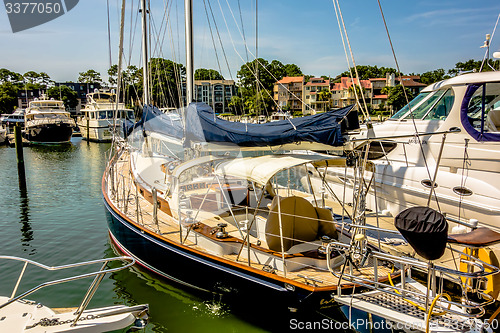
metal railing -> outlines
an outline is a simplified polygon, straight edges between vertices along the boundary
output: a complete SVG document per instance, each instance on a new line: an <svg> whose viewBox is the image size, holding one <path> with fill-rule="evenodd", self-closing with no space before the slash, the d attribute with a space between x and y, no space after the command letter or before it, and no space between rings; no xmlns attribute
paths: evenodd
<svg viewBox="0 0 500 333"><path fill-rule="evenodd" d="M48 266L28 259L11 256L0 256L0 259L24 262L24 264L13 290L13 291L8 301L0 305L0 309L5 307L43 288L50 286L91 277L95 277L83 299L75 313L76 317L72 325L75 325L93 297L105 274L115 272L130 267L135 263L135 259L125 256L101 259L77 263L58 266ZM15 295L28 265L32 265L48 271L59 271L72 268L92 265L102 263L100 270L84 274L44 282L33 288L15 297ZM115 262L117 261L126 262L125 265L115 268L106 268L110 262Z"/></svg>
<svg viewBox="0 0 500 333"><path fill-rule="evenodd" d="M440 299L441 303L448 305L447 312L469 318L478 318L485 314L484 307L493 303L495 299L479 290L478 286L467 285L464 281L479 280L498 273L500 269L479 259L450 247L452 251L459 253L461 262L478 269L475 273L469 269L465 271L455 270L425 262L414 258L397 256L373 250L366 255L372 259L374 275L372 279L353 274L351 265L349 270L340 272L333 270L330 263L330 255L333 249L349 251L349 245L337 242L330 242L327 247L327 266L331 273L339 279L339 285L342 279L366 288L382 292L411 301L427 309L430 301L437 295L437 279L439 273L442 280L446 278L458 283L467 290L473 290L485 301L480 303L464 298L460 303L445 299ZM389 263L400 269L401 287L383 282L379 279L378 267L383 262ZM411 277L411 268L416 268L427 273L428 279L427 291L424 292L409 288L406 283L407 277ZM342 288L337 288L338 296L341 296ZM350 262L346 259L345 266ZM456 307L455 309L451 308L452 305ZM458 312L457 308L462 310ZM391 281L390 277L386 278Z"/></svg>

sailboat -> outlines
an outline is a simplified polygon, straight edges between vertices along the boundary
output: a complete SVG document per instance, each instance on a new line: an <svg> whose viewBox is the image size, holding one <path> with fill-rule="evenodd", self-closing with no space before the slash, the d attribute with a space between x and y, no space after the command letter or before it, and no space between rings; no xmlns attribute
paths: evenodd
<svg viewBox="0 0 500 333"><path fill-rule="evenodd" d="M276 316L284 311L292 314L302 310L332 311L342 323L350 320L336 311L340 305L356 302L363 311L375 312L387 320L401 323L411 317L424 326L437 312L449 321L458 322L464 327L484 313L484 307L495 301L477 281L497 273L499 269L469 253L451 248L450 241L462 247L485 246L500 240L497 234L491 234L488 243L457 237L447 239L447 219L432 209L421 211L410 210L407 214L418 216L417 222L436 226L421 230L412 244L423 259L401 257L384 251L377 240L379 233L399 235L398 231L369 226L378 217L367 214L364 200L374 181L364 182L367 173L374 174L375 164L367 159L288 152L292 150L344 150L353 145L344 141L346 133L342 121L353 106L338 111L262 124L234 123L218 118L210 107L202 103L191 103L181 111L182 120L173 119L150 105L146 85L143 117L127 134L127 142L117 141L102 179L102 189L110 238L120 251L135 258L139 265L175 282L198 291L219 295L229 302L247 309L258 307L271 309ZM346 197L333 190L326 179L331 168L341 168L357 175ZM458 302L443 295L443 274L460 282L465 297ZM398 319L389 308L353 297L371 297L379 303L388 297L408 306L404 310L407 316ZM460 269L451 269L432 262L441 258L446 249L464 259ZM192 100L192 54L188 38L187 102ZM417 267L429 276L428 284L421 284L411 277L412 268ZM406 216L400 216L400 229L411 239L413 227ZM436 238L436 249L427 252L420 239ZM186 1L187 18L191 16L192 1ZM318 188L314 182L322 179L324 183ZM470 290L480 299L469 298ZM442 322L437 327L450 331ZM143 3L143 21L147 13ZM147 60L143 68L147 74Z"/></svg>

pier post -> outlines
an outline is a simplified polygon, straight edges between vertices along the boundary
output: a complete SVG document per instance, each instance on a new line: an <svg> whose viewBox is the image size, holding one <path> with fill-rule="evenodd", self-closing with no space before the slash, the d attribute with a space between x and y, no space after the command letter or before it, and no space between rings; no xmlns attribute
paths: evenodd
<svg viewBox="0 0 500 333"><path fill-rule="evenodd" d="M87 125L86 129L87 139L87 144L91 143L90 142L90 137L89 120L89 115L87 112L86 119L86 127Z"/></svg>
<svg viewBox="0 0 500 333"><path fill-rule="evenodd" d="M17 161L18 172L19 182L19 186L21 190L25 190L26 188L26 182L24 162L23 149L23 145L21 133L21 128L19 124L17 123L14 128L14 133L15 145Z"/></svg>

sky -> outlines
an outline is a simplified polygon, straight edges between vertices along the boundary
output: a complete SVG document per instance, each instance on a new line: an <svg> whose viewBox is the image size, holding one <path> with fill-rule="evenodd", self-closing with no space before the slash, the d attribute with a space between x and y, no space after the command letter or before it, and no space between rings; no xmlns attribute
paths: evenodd
<svg viewBox="0 0 500 333"><path fill-rule="evenodd" d="M194 14L194 50L195 68L209 68L220 70L226 79L236 79L236 73L247 60L252 60L256 55L269 61L276 59L285 64L297 64L304 74L318 76L336 76L348 68L332 0L260 0L193 0ZM0 66L22 74L28 71L45 72L55 81L77 81L78 73L91 69L98 71L106 79L110 61L110 45L112 63L117 63L120 0L80 0L76 7L59 18L28 30L16 33L11 30L5 7L0 6ZM469 1L380 0L399 65L402 73L421 73L440 68L447 70L455 67L456 63L472 59L481 60L486 52L481 47L487 33L492 34L500 12L500 0ZM396 67L381 15L377 0L339 0L340 7L356 64ZM151 36L153 55L184 63L184 2L180 0L151 0L151 13L154 30ZM128 1L125 28L125 63L141 67L140 21L138 17L138 0ZM491 53L500 50L500 26L491 40ZM107 2L109 6L111 35L108 35ZM211 23L207 22L207 12ZM212 41L211 33L216 37Z"/></svg>

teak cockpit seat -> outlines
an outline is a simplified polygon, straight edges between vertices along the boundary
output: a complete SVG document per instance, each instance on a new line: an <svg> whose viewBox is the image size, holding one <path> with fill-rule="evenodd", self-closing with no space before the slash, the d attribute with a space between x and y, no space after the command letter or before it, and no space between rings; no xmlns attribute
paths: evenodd
<svg viewBox="0 0 500 333"><path fill-rule="evenodd" d="M485 247L500 243L500 233L494 231L490 229L484 227L480 227L470 232L462 234L453 234L448 236L448 243L456 244L468 247Z"/></svg>
<svg viewBox="0 0 500 333"><path fill-rule="evenodd" d="M279 209L281 212L281 221L283 237L283 251L287 251L293 246L300 243L313 241L322 235L327 235L333 238L337 238L337 234L331 213L328 209L320 208L316 208L306 199L296 196L280 198L277 196L272 200L269 216L266 222L265 230L266 234L266 242L270 250L278 251L282 251L282 246L280 236L280 228ZM281 199L280 204L278 208L278 199Z"/></svg>

